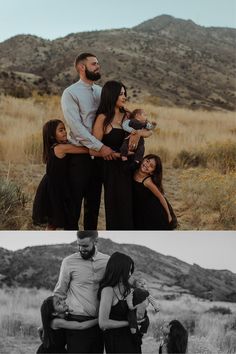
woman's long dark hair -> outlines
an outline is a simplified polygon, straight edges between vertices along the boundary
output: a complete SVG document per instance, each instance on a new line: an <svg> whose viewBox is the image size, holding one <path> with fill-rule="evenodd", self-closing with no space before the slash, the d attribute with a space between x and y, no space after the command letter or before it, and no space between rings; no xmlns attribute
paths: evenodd
<svg viewBox="0 0 236 354"><path fill-rule="evenodd" d="M55 310L54 311L53 300L53 296L50 296L44 300L41 306L41 317L43 328L43 344L45 348L49 348L51 346L56 344L53 341L51 325L51 322L55 316L53 314Z"/></svg>
<svg viewBox="0 0 236 354"><path fill-rule="evenodd" d="M128 280L130 276L130 272L133 273L134 269L134 263L131 257L129 257L129 256L119 252L114 252L116 253L113 253L108 261L103 279L101 280L98 292L98 297L100 300L102 289L109 286L110 287L114 287L120 283L121 282L124 287L124 291L123 296L127 296L130 290L130 285L128 282Z"/></svg>
<svg viewBox="0 0 236 354"><path fill-rule="evenodd" d="M115 106L120 94L122 87L123 87L125 92L125 96L127 97L127 93L126 88L123 83L117 81L111 80L113 81L107 81L103 87L102 89L101 96L100 104L97 111L96 116L100 114L104 114L106 118L105 117L104 124L104 132L109 124L110 124L115 114ZM124 113L126 112L124 109Z"/></svg>
<svg viewBox="0 0 236 354"><path fill-rule="evenodd" d="M47 163L49 155L50 149L53 145L57 143L56 138L56 130L58 126L60 123L64 124L61 120L57 119L52 119L54 120L50 120L44 124L42 133L43 135L43 162L46 163Z"/></svg>
<svg viewBox="0 0 236 354"><path fill-rule="evenodd" d="M154 154L148 154L142 159L154 159L156 165L155 170L154 170L152 175L151 176L152 180L154 183L158 188L163 195L164 193L164 189L162 183L163 171L162 164L161 160L159 156Z"/></svg>
<svg viewBox="0 0 236 354"><path fill-rule="evenodd" d="M188 332L178 320L174 320L169 323L170 329L170 331L168 335L167 350L168 354L175 353L186 353L187 349L188 339Z"/></svg>

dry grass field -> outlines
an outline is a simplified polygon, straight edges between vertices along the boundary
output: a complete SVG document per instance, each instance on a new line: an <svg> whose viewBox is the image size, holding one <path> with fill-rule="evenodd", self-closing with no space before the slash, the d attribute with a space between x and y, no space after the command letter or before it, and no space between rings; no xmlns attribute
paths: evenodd
<svg viewBox="0 0 236 354"><path fill-rule="evenodd" d="M189 341L188 352L192 354L196 353L200 354L235 353L236 349L236 303L215 303L198 299L188 295L182 295L178 299L172 300L159 300L161 312L155 315L150 308L149 315L151 322L148 333L145 336L143 347L143 353L157 353L159 344L160 332L160 328L164 322L174 319L179 319L189 331ZM37 333L37 328L40 324L40 314L39 310L42 300L50 294L49 291L32 289L16 288L18 289L6 288L0 290L0 352L6 354L31 354L35 352L40 343Z"/></svg>
<svg viewBox="0 0 236 354"><path fill-rule="evenodd" d="M166 194L176 211L180 224L179 228L183 230L216 230L223 229L234 230L236 226L236 193L236 120L235 112L217 111L194 111L182 108L175 108L159 107L158 102L142 102L135 104L128 103L129 110L140 107L145 109L150 119L156 121L158 128L146 142L146 151L158 154L162 159L164 167L164 185ZM60 107L60 100L59 96L45 97L35 95L28 99L21 99L5 96L0 96L0 130L1 134L0 149L0 176L2 186L0 190L2 201L0 207L3 216L0 222L0 229L35 229L31 223L31 215L32 201L38 184L44 174L45 168L41 161L42 140L41 133L43 122L53 118L64 119ZM102 204L99 222L99 229L104 229L104 209Z"/></svg>

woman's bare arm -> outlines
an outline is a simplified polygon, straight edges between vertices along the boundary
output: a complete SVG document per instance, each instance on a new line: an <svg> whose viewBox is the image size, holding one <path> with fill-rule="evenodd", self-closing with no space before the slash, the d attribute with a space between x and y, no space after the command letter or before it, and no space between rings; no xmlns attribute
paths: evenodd
<svg viewBox="0 0 236 354"><path fill-rule="evenodd" d="M119 321L113 320L109 318L113 299L113 288L111 287L106 287L102 290L101 297L101 298L99 310L99 316L98 320L100 328L103 330L115 328L119 328L128 326L128 321Z"/></svg>

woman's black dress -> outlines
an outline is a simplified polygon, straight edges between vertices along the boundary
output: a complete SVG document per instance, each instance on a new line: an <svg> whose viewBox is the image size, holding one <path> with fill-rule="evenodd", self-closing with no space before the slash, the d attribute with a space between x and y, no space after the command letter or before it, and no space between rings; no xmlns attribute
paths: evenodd
<svg viewBox="0 0 236 354"><path fill-rule="evenodd" d="M69 154L62 158L59 158L54 154L54 145L50 151L49 157L46 168L46 172L37 189L33 205L33 213L32 218L35 225L51 224L52 225L59 228L63 228L69 230L74 228L75 218L73 204L69 187L68 178L67 174L68 170Z"/></svg>
<svg viewBox="0 0 236 354"><path fill-rule="evenodd" d="M129 326L124 327L113 329L109 329L104 332L104 339L106 352L107 354L114 353L141 353L141 346L137 342L135 335L131 334ZM127 319L129 309L126 300L119 300L117 304L111 307L111 310L109 318L114 320L121 321L126 321Z"/></svg>
<svg viewBox="0 0 236 354"><path fill-rule="evenodd" d="M104 160L104 199L105 203L106 225L106 230L133 230L133 222L132 199L132 173L130 167L130 160L126 161L122 161L120 158L116 160ZM113 128L110 132L104 135L102 142L111 148L115 151L119 152L121 146L125 137L125 130L117 128Z"/></svg>
<svg viewBox="0 0 236 354"><path fill-rule="evenodd" d="M166 211L159 200L143 183L146 178L141 182L133 181L133 193L134 215L134 230L170 230L170 225L168 220L168 216Z"/></svg>
<svg viewBox="0 0 236 354"><path fill-rule="evenodd" d="M41 353L67 353L67 350L65 349L66 343L66 337L65 332L67 332L63 329L58 329L56 330L50 329L50 336L54 344L55 345L50 345L49 349L45 347L43 343L41 344L36 353L38 354Z"/></svg>

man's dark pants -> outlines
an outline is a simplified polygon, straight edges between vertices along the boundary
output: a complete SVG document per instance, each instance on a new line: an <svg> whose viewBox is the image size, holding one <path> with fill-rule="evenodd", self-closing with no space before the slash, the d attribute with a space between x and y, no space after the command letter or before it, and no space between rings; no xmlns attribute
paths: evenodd
<svg viewBox="0 0 236 354"><path fill-rule="evenodd" d="M69 172L68 170L70 187L75 208L75 220L72 228L76 230L78 229L78 222L80 217L82 202L84 199L84 230L96 230L97 228L99 211L101 197L102 181L102 164L103 160L101 158L97 158L91 159L91 156L88 154L76 154L70 155L69 166Z"/></svg>
<svg viewBox="0 0 236 354"><path fill-rule="evenodd" d="M66 330L66 334L67 348L68 353L92 353L103 354L104 350L104 346L103 333L99 327L98 325L95 326L87 329L81 330Z"/></svg>

